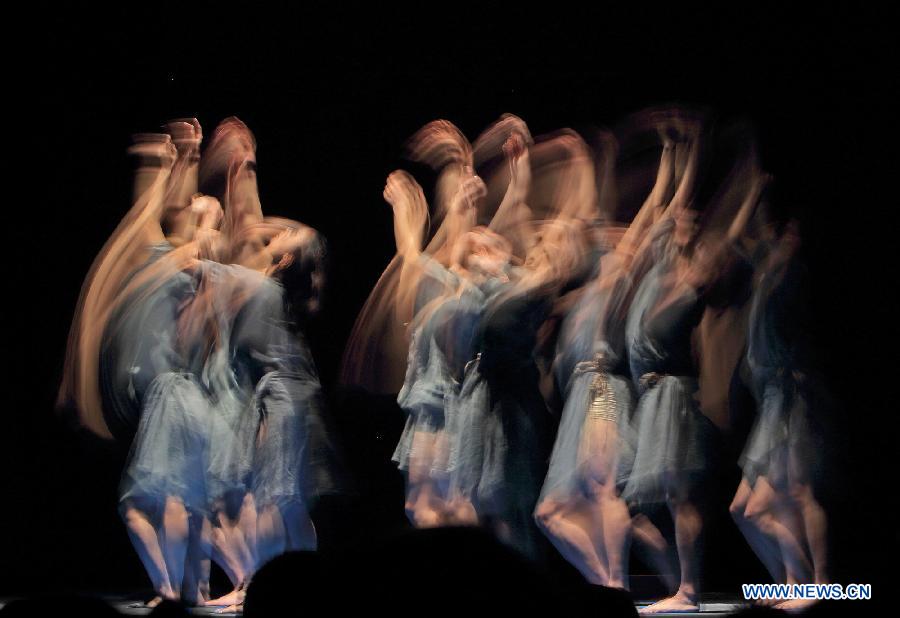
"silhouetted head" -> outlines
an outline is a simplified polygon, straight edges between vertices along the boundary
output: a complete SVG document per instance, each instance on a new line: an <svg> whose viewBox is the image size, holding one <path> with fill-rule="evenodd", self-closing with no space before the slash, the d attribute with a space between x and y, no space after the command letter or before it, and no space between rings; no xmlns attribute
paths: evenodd
<svg viewBox="0 0 900 618"><path fill-rule="evenodd" d="M250 618L261 616L286 616L304 612L319 613L314 610L328 609L330 599L327 586L329 585L324 563L320 555L314 552L288 552L272 559L258 570L247 589L244 605L244 615Z"/></svg>

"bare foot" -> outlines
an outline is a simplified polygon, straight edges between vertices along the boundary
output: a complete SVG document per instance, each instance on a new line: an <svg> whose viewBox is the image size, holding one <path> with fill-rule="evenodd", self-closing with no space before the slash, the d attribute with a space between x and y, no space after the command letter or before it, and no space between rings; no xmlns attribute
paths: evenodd
<svg viewBox="0 0 900 618"><path fill-rule="evenodd" d="M215 614L243 613L243 603L238 603L240 604L235 604L215 610Z"/></svg>
<svg viewBox="0 0 900 618"><path fill-rule="evenodd" d="M163 600L163 596L155 596L155 597L146 603L144 605L148 608L154 608L160 604Z"/></svg>
<svg viewBox="0 0 900 618"><path fill-rule="evenodd" d="M678 592L671 597L667 598L645 607L639 609L639 614L645 614L670 613L684 613L699 612L699 606L696 600L681 592Z"/></svg>
<svg viewBox="0 0 900 618"><path fill-rule="evenodd" d="M792 613L798 613L803 611L814 605L817 601L813 599L793 599L789 600L783 601L773 606L777 609Z"/></svg>
<svg viewBox="0 0 900 618"><path fill-rule="evenodd" d="M230 606L243 603L245 593L243 589L238 588L216 599L210 600L205 602L204 605L209 606Z"/></svg>

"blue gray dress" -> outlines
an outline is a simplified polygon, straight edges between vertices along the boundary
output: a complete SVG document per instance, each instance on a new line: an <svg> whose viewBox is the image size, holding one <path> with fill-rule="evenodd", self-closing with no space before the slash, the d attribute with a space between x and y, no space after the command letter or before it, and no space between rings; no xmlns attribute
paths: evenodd
<svg viewBox="0 0 900 618"><path fill-rule="evenodd" d="M317 498L340 491L339 460L333 440L333 432L329 430L318 374L310 350L301 332L292 329L286 321L277 324L284 316L274 304L270 315L275 321L267 347L272 368L258 381L254 395L254 406L258 414L259 424L253 461L252 490L257 504L262 507L271 504L281 506L288 503L302 504L309 510Z"/></svg>
<svg viewBox="0 0 900 618"><path fill-rule="evenodd" d="M166 281L149 281L138 288L113 310L101 340L99 370L104 419L114 437L122 444L129 445L138 427L142 404L153 380L162 373L180 369L183 363L175 348L175 327L180 303L193 293L193 282L187 274L177 273ZM146 262L132 273L124 282L126 286L173 249L167 241L153 246Z"/></svg>
<svg viewBox="0 0 900 618"><path fill-rule="evenodd" d="M805 325L798 323L797 314L801 309L796 301L797 262L789 262L770 269L760 275L754 290L749 321L748 347L746 357L758 406L758 415L739 461L744 476L752 487L760 476L764 476L777 489L785 489L789 478L789 454L793 453L793 463L808 468L812 458L812 439L807 395L801 372L803 368L794 345ZM803 475L810 473L808 469L796 469L793 473Z"/></svg>
<svg viewBox="0 0 900 618"><path fill-rule="evenodd" d="M102 359L105 399L113 407L126 403L128 408L112 407L118 418L126 419L136 405L139 410L139 419L119 488L120 502L135 501L147 508L160 505L166 497L177 497L193 512L204 512L207 506L205 464L207 458L209 409L204 390L186 358L183 347L177 336L178 310L194 291L191 277L183 273L177 273L167 281L150 283L152 290L141 290L134 302L120 308L104 346ZM130 379L125 387L121 381L108 379L117 375L121 378L122 365L130 361Z"/></svg>
<svg viewBox="0 0 900 618"><path fill-rule="evenodd" d="M466 373L466 368L476 355L476 334L485 305L486 297L485 292L491 290L489 285L481 287L465 281L458 294L443 301L432 316L432 342L442 355L447 381L443 392L444 414L443 441L438 442L434 459L431 463L431 476L440 483L442 491L447 492L451 467L453 463L452 449L458 431L460 392Z"/></svg>
<svg viewBox="0 0 900 618"><path fill-rule="evenodd" d="M589 443L585 429L587 423L612 422L616 428L615 443L619 460L631 461L634 444L629 430L633 402L632 387L623 363L622 345L624 332L624 304L627 300L630 280L623 276L612 286L600 289L595 281L589 282L578 302L565 318L557 342L555 369L558 383L564 386L565 402L547 474L541 494L541 500L549 497L563 501L584 493L589 461L598 447ZM595 396L602 399L601 410L591 410L591 404ZM602 354L602 364L595 360L596 353Z"/></svg>
<svg viewBox="0 0 900 618"><path fill-rule="evenodd" d="M207 391L212 411L208 430L210 445L206 467L210 504L213 509L235 509L250 490L255 442L259 424L252 402L256 383L267 371L258 365L265 360L254 348L238 344L242 320L265 320L265 314L258 311L260 305L264 306L267 295L271 296L270 283L263 275L237 265L224 265L214 262L203 262L199 270L201 283L198 287L206 294L208 317L215 325L215 337L202 369L202 379Z"/></svg>
<svg viewBox="0 0 900 618"><path fill-rule="evenodd" d="M444 398L451 386L450 372L444 352L435 341L435 332L441 318L436 319L437 309L451 291L455 291L460 283L459 277L428 256L423 255L420 261L424 268L425 276L417 291L415 323L409 349L405 379L397 398L398 404L406 415L406 423L392 457L402 471L409 471L410 459L416 457L414 450L414 437L419 431L434 434L443 430L445 425Z"/></svg>
<svg viewBox="0 0 900 618"><path fill-rule="evenodd" d="M662 502L678 494L691 491L701 482L711 465L711 449L715 434L714 426L699 410L695 397L698 386L691 348L691 333L702 316L703 304L696 290L686 286L667 301L665 307L658 306L669 292L666 275L674 268L674 248L669 241L669 234L664 227L655 240L656 263L643 279L630 307L626 332L632 378L640 395L631 425L636 440L633 459L620 462L620 478L624 481L623 498L632 505Z"/></svg>
<svg viewBox="0 0 900 618"><path fill-rule="evenodd" d="M217 371L227 379L219 381L225 389L216 398L228 404L224 409L215 430L228 448L213 446L214 454L210 461L210 472L218 491L239 495L251 491L258 507L303 503L309 509L316 498L339 491L339 459L327 421L318 374L309 346L296 324L290 322L283 287L278 281L239 266L213 267L227 274L229 281L223 288L221 298L228 300L228 305L223 307L221 332L227 334L227 358Z"/></svg>
<svg viewBox="0 0 900 618"><path fill-rule="evenodd" d="M479 325L477 339L478 358L467 370L459 395L458 423L450 479L451 491L470 500L482 521L498 520L505 523L510 532L512 544L525 554L537 558L540 538L532 517L546 472L546 464L550 449L550 416L539 389L539 374L534 355L537 331L548 315L551 304L550 293L542 289L520 290L509 289L496 295L490 300Z"/></svg>

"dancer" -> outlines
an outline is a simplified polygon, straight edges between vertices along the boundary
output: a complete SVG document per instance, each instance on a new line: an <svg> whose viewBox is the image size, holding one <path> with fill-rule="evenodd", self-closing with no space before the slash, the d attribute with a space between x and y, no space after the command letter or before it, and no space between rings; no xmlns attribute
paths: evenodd
<svg viewBox="0 0 900 618"><path fill-rule="evenodd" d="M564 389L565 403L547 475L535 515L541 529L565 557L590 583L627 589L627 558L630 536L630 519L627 506L618 494L617 482L620 454L628 461L633 446L629 428L633 398L623 351L626 308L632 287L630 273L633 247L641 243L637 234L646 232L643 223L650 212L660 210L673 172L674 145L661 129L663 147L655 185L630 228L624 235L616 248L597 259L594 277L582 289L564 321L557 343L557 355L554 363L558 382Z"/></svg>
<svg viewBox="0 0 900 618"><path fill-rule="evenodd" d="M435 466L439 451L446 454L445 417L445 397L452 388L451 370L446 355L450 351L438 344L440 324L447 319L451 306L459 300L479 293L474 283L474 275L468 268L468 260L477 248L478 236L460 227L448 234L448 243L452 239L454 246L449 255L449 267L445 267L435 258L421 250L421 235L427 210L421 190L411 177L401 172L395 172L388 178L384 193L385 200L394 208L396 238L398 251L403 260L418 263L423 275L417 300L418 309L411 339L406 381L398 396L398 402L407 413L407 422L393 457L399 468L407 475L407 513L415 526L428 527L443 523L446 494L438 485ZM470 177L460 185L446 218L472 219L473 204L483 192L483 183L476 177Z"/></svg>
<svg viewBox="0 0 900 618"><path fill-rule="evenodd" d="M191 293L189 278L176 269L159 268L162 260L171 254L174 245L189 242L208 202L191 201L189 197L196 189L196 163L201 134L197 121L176 121L167 126L172 136L140 136L131 152L138 157L139 165L135 180L136 203L99 254L86 280L73 324L60 400L74 399L85 425L103 437L113 436L131 447L120 490L122 515L133 543L157 593L153 606L163 598L202 598L203 590L193 581L182 590L191 518L203 511L203 480L193 477L192 450L184 448L201 438L204 408L183 371L184 364L174 327L180 302ZM168 449L172 451L162 467L152 462Z"/></svg>
<svg viewBox="0 0 900 618"><path fill-rule="evenodd" d="M338 491L338 457L324 412L317 372L302 329L318 311L324 279L325 242L313 229L288 219L263 218L256 181L255 139L240 119L228 118L217 128L202 170L204 186L221 194L227 209L219 259L231 264L203 263L199 279L199 321L210 325L207 330L216 334L204 372L215 407L208 472L213 520L213 552L235 586L231 592L206 604L238 607L249 579L259 566L281 552L297 549L314 550L318 542L309 511L318 496Z"/></svg>
<svg viewBox="0 0 900 618"><path fill-rule="evenodd" d="M748 542L777 583L828 583L826 540L827 518L812 489L815 464L813 453L814 432L809 409L810 389L804 375L803 356L806 345L802 340L803 322L797 315L803 308L797 297L800 288L798 251L799 243L795 222L783 223L779 232L776 223L764 222L761 237L755 244L742 230L754 215L765 218L768 212L763 202L758 209L754 203L741 211L729 232L730 239L741 255L753 257L757 272L751 306L746 360L750 370L759 412L740 460L743 476L729 510ZM808 605L803 600L777 602L777 608L800 609Z"/></svg>
<svg viewBox="0 0 900 618"><path fill-rule="evenodd" d="M559 291L580 268L583 251L581 230L573 215L579 211L578 183L561 182L549 210L558 217L543 224L517 276L500 288L488 301L476 335L478 355L466 373L459 395L459 428L455 437L455 458L451 479L457 513L465 513L529 556L539 558L538 534L532 516L545 472L550 443L551 420L539 387L539 372L534 355L538 331ZM529 157L521 138L513 137L506 150L513 177L506 195L521 201L526 194L530 171L519 176L517 167L529 169ZM547 149L563 150L565 158L560 177L569 180L579 175L572 168L589 162L580 158L586 152L570 134L548 144ZM494 219L503 215L502 205Z"/></svg>
<svg viewBox="0 0 900 618"><path fill-rule="evenodd" d="M429 164L440 171L436 187L436 217L440 223L427 247L423 248L422 237L428 218L428 208L420 188L410 176L397 171L388 178L384 193L385 200L393 206L397 251L402 261L400 289L415 287L415 302L405 380L398 396L398 403L407 415L407 421L392 458L404 474L407 488L406 509L409 520L419 528L441 525L447 496L432 473L439 446L445 452L445 396L452 387L446 358L435 337L436 313L441 306L472 286L472 275L465 266L473 245L469 233L476 219L475 203L485 192L484 183L471 173L471 146L459 130L448 121L435 121L422 128L410 141L410 156Z"/></svg>
<svg viewBox="0 0 900 618"><path fill-rule="evenodd" d="M622 496L632 506L664 502L669 506L676 527L676 544L681 569L680 584L673 596L641 610L647 613L666 611L698 611L698 544L702 521L696 505L696 483L708 465L708 446L711 439L709 423L697 410L692 398L696 387L691 357L690 337L693 324L702 308L697 290L705 273L698 267L693 270L690 251L696 235L695 213L687 207L693 193L698 163L699 138L695 132L687 145L689 158L677 191L650 238L655 264L643 278L630 307L626 333L632 377L640 394L633 420L636 443L633 461L626 463L627 479ZM647 521L642 524L652 538L662 538Z"/></svg>

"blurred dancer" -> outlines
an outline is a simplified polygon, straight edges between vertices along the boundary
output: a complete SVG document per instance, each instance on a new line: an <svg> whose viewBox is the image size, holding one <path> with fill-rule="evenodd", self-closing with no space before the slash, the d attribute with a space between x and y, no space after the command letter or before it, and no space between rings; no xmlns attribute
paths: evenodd
<svg viewBox="0 0 900 618"><path fill-rule="evenodd" d="M318 308L324 250L321 239L309 227L281 222L245 227L238 245L249 242L259 249L235 248L246 266L203 262L199 268L199 292L193 308L200 319L194 321L193 330L215 330L214 346L208 355L204 371L213 405L212 443L208 466L209 485L217 520L212 534L235 590L206 604L239 607L247 584L258 566L284 551L316 549L316 535L308 510L315 496L332 491L330 460L317 373L300 328Z"/></svg>
<svg viewBox="0 0 900 618"><path fill-rule="evenodd" d="M257 511L250 489L254 440L258 426L257 413L250 407L256 381L239 381L231 350L235 316L261 285L262 276L249 270L245 273L227 264L252 263L262 244L255 234L246 242L246 229L263 221L256 182L255 151L256 142L248 127L234 117L223 120L217 127L204 154L200 171L200 186L221 201L225 213L221 236L216 240L212 254L197 265L194 279L197 292L182 318L182 328L207 341L202 362L203 378L212 412L208 430L210 450L205 465L210 516L209 524L213 559L222 567L236 588L227 596L206 602L215 605L231 605L253 571L257 562L256 549Z"/></svg>
<svg viewBox="0 0 900 618"><path fill-rule="evenodd" d="M464 312L477 305L481 298L473 258L484 251L484 233L468 232L456 237L448 268L417 248L421 242L422 219L427 212L421 190L412 178L401 172L395 172L388 179L384 193L385 200L394 207L398 252L406 260L418 260L423 270L422 289L429 280L437 285L438 294L425 304L421 292L417 304L424 304L417 313L410 349L406 380L397 400L409 417L393 457L407 477L407 511L412 522L421 528L444 523L446 507L446 464L449 452L446 431L446 409L454 390L454 375L458 376L461 349L466 346L464 333L448 331L448 324L458 312ZM474 202L483 193L483 183L475 176L461 183L452 207L471 217Z"/></svg>
<svg viewBox="0 0 900 618"><path fill-rule="evenodd" d="M803 331L806 327L801 316L803 305L798 296L801 288L799 260L797 256L799 241L795 221L779 224L768 219L764 203L757 210L755 203L741 210L728 234L738 252L754 262L756 272L751 308L746 358L759 411L740 460L743 476L730 508L733 517L755 552L777 583L828 583L826 540L827 519L811 488L815 468L815 424L810 417L810 388L805 376ZM755 214L762 220L760 237L756 241L742 230ZM782 609L801 609L807 603L795 600L776 604Z"/></svg>
<svg viewBox="0 0 900 618"><path fill-rule="evenodd" d="M538 537L532 516L546 468L546 460L550 445L550 416L539 388L539 372L534 356L538 332L560 290L580 268L583 252L581 230L567 205L577 188L568 183L560 183L553 204L559 216L541 225L535 238L524 240L530 247L523 266L511 281L503 285L488 299L476 336L478 354L466 373L459 395L459 428L455 437L455 462L451 478L457 510L493 530L498 536L533 558L539 557ZM520 136L512 136L507 143L506 152L512 180L496 217L502 217L504 207L518 206L525 197L530 176L529 154ZM564 154L563 171L569 172L580 163L581 150L568 135L549 148L559 148ZM526 173L518 174L520 165ZM512 195L517 203L507 200Z"/></svg>
<svg viewBox="0 0 900 618"><path fill-rule="evenodd" d="M204 372L215 406L208 471L213 519L213 542L218 558L236 587L232 592L207 604L238 607L249 579L259 566L284 551L316 549L317 541L309 511L318 496L336 491L336 450L326 421L317 371L302 331L319 309L324 278L325 241L311 228L287 219L262 218L255 173L255 142L246 125L231 117L217 128L203 177L207 187L221 194L226 204L226 227L230 234L221 242L219 259L230 263L203 262L199 278L197 330L208 324L207 331L216 333Z"/></svg>
<svg viewBox="0 0 900 618"><path fill-rule="evenodd" d="M96 259L85 283L73 325L61 398L74 398L84 423L102 436L112 435L131 447L120 487L120 508L130 536L158 595L150 604L182 596L195 600L204 594L195 580L183 589L188 542L199 543L197 522L205 507L202 463L205 422L203 402L186 370L175 326L180 303L192 293L189 278L178 269L159 268L176 246L188 243L210 203L202 200L191 203L190 195L196 191L196 167L201 134L197 121L176 121L166 126L172 135L141 137L132 150L139 162L135 183L136 203Z"/></svg>
<svg viewBox="0 0 900 618"><path fill-rule="evenodd" d="M475 221L474 203L484 192L484 184L471 173L471 147L456 127L445 121L435 121L422 128L410 141L410 155L439 169L436 191L435 218L439 223L427 247L423 247L423 237L428 223L428 207L417 183L405 173L396 172L387 179L384 196L394 211L396 247L401 261L400 288L415 294L414 313L404 383L398 395L398 403L407 415L407 421L392 458L406 477L406 511L411 522L420 528L441 524L446 496L432 473L439 443L445 444L445 396L452 387L445 355L435 341L435 311L446 301L471 288L471 276L466 265L470 237L468 233Z"/></svg>
<svg viewBox="0 0 900 618"><path fill-rule="evenodd" d="M342 364L341 381L348 386L360 387L371 393L397 394L407 380L408 359L413 329L408 328L417 312L438 294L443 285L429 276L415 259L404 259L399 251L386 267L359 313L347 343ZM439 120L427 124L409 140L408 153L411 159L429 165L439 174L435 192L433 235L423 251L447 268L456 239L467 231L474 223L470 209L453 207L462 181L472 176L472 152L467 139L451 122ZM426 206L420 236L427 233L429 214Z"/></svg>
<svg viewBox="0 0 900 618"><path fill-rule="evenodd" d="M303 328L318 311L324 278L325 244L315 230L297 223L279 220L277 227L281 228L267 244L264 251L271 257L265 271L266 282L261 289L235 319L233 355L242 366L239 373L254 374L251 364L262 364L265 373L255 381L253 407L259 414L253 458L252 491L258 513L257 524L258 564L286 551L316 549L317 541L309 510L317 496L335 491L333 449L326 431L321 389L315 364L303 333ZM266 361L260 360L263 349Z"/></svg>
<svg viewBox="0 0 900 618"><path fill-rule="evenodd" d="M627 589L627 559L630 534L630 519L627 506L618 494L617 482L620 452L629 460L632 439L628 433L633 398L623 351L625 316L632 286L630 272L633 246L640 244L639 234L645 233L643 222L651 211L661 210L673 172L674 143L662 134L664 144L655 184L649 196L616 249L596 258L594 279L585 285L564 321L558 341L555 367L559 384L564 386L565 402L549 468L535 516L542 530L560 551L591 583Z"/></svg>
<svg viewBox="0 0 900 618"><path fill-rule="evenodd" d="M693 400L696 384L692 358L691 333L702 312L699 290L710 275L706 262L701 263L699 252L692 253L696 239L696 212L688 208L694 190L699 154L699 135L694 130L686 146L690 153L682 179L664 217L651 232L654 265L643 278L629 309L627 340L632 377L640 394L633 420L636 443L633 459L629 464L623 497L631 506L665 502L675 522L676 542L681 570L681 581L674 596L642 609L648 613L667 611L698 611L699 544L702 521L696 504L698 483L709 464L708 451L712 429L707 419L697 410Z"/></svg>

